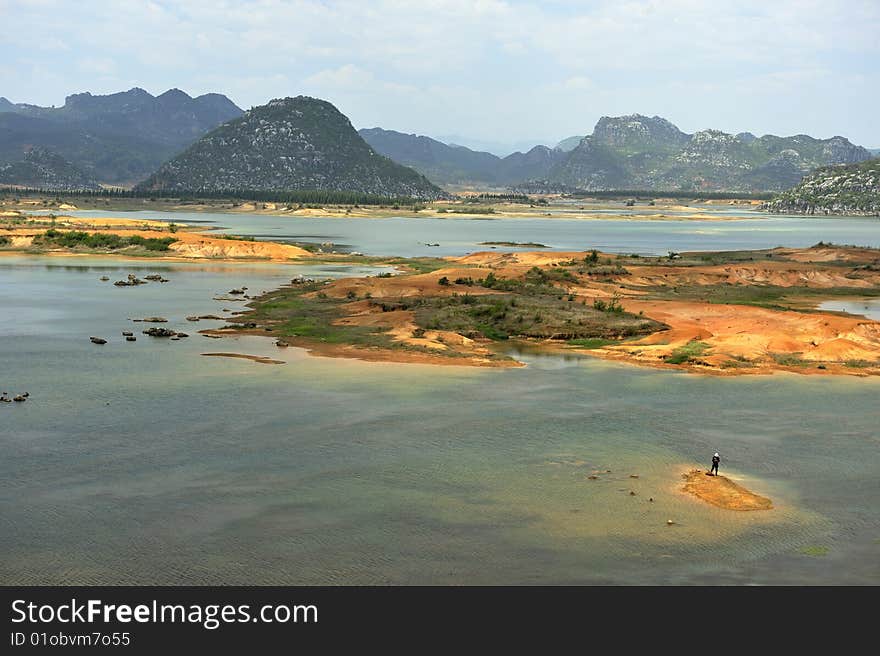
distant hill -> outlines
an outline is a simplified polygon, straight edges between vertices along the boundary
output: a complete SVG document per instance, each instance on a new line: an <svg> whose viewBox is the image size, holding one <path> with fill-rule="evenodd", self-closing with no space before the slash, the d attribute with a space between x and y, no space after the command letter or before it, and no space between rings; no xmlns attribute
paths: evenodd
<svg viewBox="0 0 880 656"><path fill-rule="evenodd" d="M578 146L581 141L584 137L584 134L579 136L572 136L562 140L556 144L555 149L565 152L569 152Z"/></svg>
<svg viewBox="0 0 880 656"><path fill-rule="evenodd" d="M221 94L207 94L194 98L177 89L172 89L158 96L153 96L142 89L134 88L129 91L102 96L83 93L68 96L63 107L49 108L22 103L14 104L0 97L0 163L11 163L20 160L24 153L35 147L56 152L92 177L103 182L118 184L132 183L145 177L166 160L218 125L242 114L242 110Z"/></svg>
<svg viewBox="0 0 880 656"><path fill-rule="evenodd" d="M862 163L824 167L812 173L796 186L780 194L771 201L764 204L763 208L773 212L788 213L817 214L880 215L880 158L875 158Z"/></svg>
<svg viewBox="0 0 880 656"><path fill-rule="evenodd" d="M174 190L199 192L323 190L356 192L389 196L408 196L427 199L445 196L443 192L420 174L375 152L354 129L348 119L329 102L304 96L276 99L220 126L197 141L185 151L161 166L159 170L137 187L143 190Z"/></svg>
<svg viewBox="0 0 880 656"><path fill-rule="evenodd" d="M869 149L869 151L873 157L876 157L880 156L880 149Z"/></svg>
<svg viewBox="0 0 880 656"><path fill-rule="evenodd" d="M401 164L414 168L436 184L463 184L476 183L488 185L505 186L530 178L538 178L546 176L554 165L561 161L563 154L543 146L536 146L526 153L517 152L502 158L487 152L474 151L463 146L449 145L429 137L375 128L359 130L359 134L378 152Z"/></svg>
<svg viewBox="0 0 880 656"><path fill-rule="evenodd" d="M10 164L0 165L0 184L57 191L100 190L97 181L56 153L40 149L32 149L26 153L22 159Z"/></svg>
<svg viewBox="0 0 880 656"><path fill-rule="evenodd" d="M776 191L790 187L812 170L825 165L860 162L870 158L870 152L840 136L822 140L804 135L785 137L766 135L759 138L749 133L733 135L716 130L706 130L687 135L664 118L635 115L600 118L592 134L582 140L545 179L549 186L594 190L615 189L643 189L697 191Z"/></svg>

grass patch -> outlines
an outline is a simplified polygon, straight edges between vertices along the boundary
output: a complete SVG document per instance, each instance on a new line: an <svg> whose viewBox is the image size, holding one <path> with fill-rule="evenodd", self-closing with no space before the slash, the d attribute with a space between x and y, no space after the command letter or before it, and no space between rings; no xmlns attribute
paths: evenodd
<svg viewBox="0 0 880 656"><path fill-rule="evenodd" d="M692 340L685 345L674 349L670 355L666 357L665 362L672 364L681 364L694 361L711 348L707 343L695 340Z"/></svg>
<svg viewBox="0 0 880 656"><path fill-rule="evenodd" d="M804 367L813 365L815 363L802 358L800 352L794 353L769 353L770 357L778 364L783 366L798 367Z"/></svg>
<svg viewBox="0 0 880 656"><path fill-rule="evenodd" d="M822 557L826 556L830 552L829 548L824 546L818 545L808 545L799 549L799 553L810 556L817 557Z"/></svg>
<svg viewBox="0 0 880 656"><path fill-rule="evenodd" d="M283 337L298 337L333 344L351 344L370 347L392 348L394 343L383 329L355 326L335 325L334 322L344 316L343 306L346 301L330 298L325 295L311 298L304 296L310 292L317 292L323 287L323 283L309 283L290 288L285 288L271 292L250 304L252 309L245 314L229 318L230 322L247 324L254 323L260 326L270 325L273 333Z"/></svg>
<svg viewBox="0 0 880 656"><path fill-rule="evenodd" d="M582 338L580 339L573 339L568 341L568 345L584 349L595 349L614 344L618 344L619 340L614 340L602 338Z"/></svg>
<svg viewBox="0 0 880 656"><path fill-rule="evenodd" d="M856 368L871 368L880 365L880 363L864 360L848 360L844 362L845 367Z"/></svg>
<svg viewBox="0 0 880 656"><path fill-rule="evenodd" d="M721 368L750 368L755 366L754 362L744 356L726 354L730 359L721 363Z"/></svg>
<svg viewBox="0 0 880 656"><path fill-rule="evenodd" d="M451 296L402 299L401 304L380 303L384 309L413 309L417 325L427 329L453 331L468 337L487 337L491 339L504 339L513 336L571 341L580 339L599 338L612 342L621 338L646 334L665 329L664 325L652 320L626 313L609 313L569 301L567 295L554 294L515 295L511 294L484 295L456 294Z"/></svg>
<svg viewBox="0 0 880 656"><path fill-rule="evenodd" d="M136 246L148 251L168 251L171 244L179 240L173 237L155 238L147 238L137 235L127 237L110 233L90 233L82 231L61 231L50 229L41 235L36 235L33 241L34 245L43 245L58 246L71 249L110 250L116 250L132 246Z"/></svg>
<svg viewBox="0 0 880 656"><path fill-rule="evenodd" d="M427 257L420 257L416 258L375 258L376 263L386 264L407 269L419 274L424 273L429 273L450 266L450 262L444 259Z"/></svg>

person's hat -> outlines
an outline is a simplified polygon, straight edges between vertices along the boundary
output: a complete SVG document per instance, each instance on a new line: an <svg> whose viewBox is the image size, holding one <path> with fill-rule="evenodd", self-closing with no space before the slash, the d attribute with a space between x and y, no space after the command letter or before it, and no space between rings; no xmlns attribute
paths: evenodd
<svg viewBox="0 0 880 656"><path fill-rule="evenodd" d="M718 452L717 452L713 455L716 457L717 457L719 456Z"/></svg>

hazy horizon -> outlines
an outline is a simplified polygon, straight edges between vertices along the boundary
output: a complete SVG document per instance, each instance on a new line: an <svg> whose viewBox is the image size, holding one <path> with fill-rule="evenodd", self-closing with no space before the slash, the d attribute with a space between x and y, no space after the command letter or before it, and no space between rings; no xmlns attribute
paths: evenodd
<svg viewBox="0 0 880 656"><path fill-rule="evenodd" d="M875 115L880 93L880 39L880 4L869 1L830 3L791 0L771 4L748 1L725 6L694 0L573 3L560 1L543 2L439 0L413 4L387 0L369 3L259 0L240 2L81 2L0 0L0 13L19 26L0 47L4 63L0 94L11 101L58 107L72 93L108 94L138 86L156 95L174 87L193 95L220 92L244 109L284 96L311 95L333 102L358 128L375 127L418 134L494 152L540 144L551 146L572 135L589 134L599 117L631 114L660 115L689 133L708 128L784 136L806 134L822 139L840 135L868 148L880 147Z"/></svg>

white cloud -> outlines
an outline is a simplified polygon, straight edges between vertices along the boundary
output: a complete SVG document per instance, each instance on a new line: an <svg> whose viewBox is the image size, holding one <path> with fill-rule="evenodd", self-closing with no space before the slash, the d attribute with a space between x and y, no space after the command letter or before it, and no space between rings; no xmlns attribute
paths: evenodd
<svg viewBox="0 0 880 656"><path fill-rule="evenodd" d="M104 1L0 0L0 16L16 27L0 45L0 58L22 71L45 71L34 78L23 73L5 77L0 94L46 104L57 103L68 93L85 90L107 93L121 70L137 85L159 92L173 85L194 93L212 90L227 93L243 107L298 93L324 94L359 124L366 122L426 133L477 133L497 139L520 135L584 133L601 114L659 112L690 130L737 120L759 123L771 115L774 130L843 132L865 142L880 143L872 116L878 100L880 5L876 0L802 0L719 2L712 0L599 0L591 3L488 0L338 0L272 0ZM845 91L847 107L834 102L826 88L839 90L841 78L861 81ZM774 103L786 105L786 94L799 100L795 111L767 110ZM741 125L741 129L763 130L763 125Z"/></svg>

